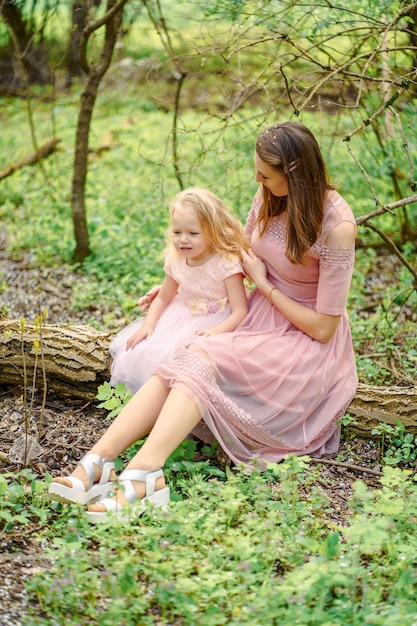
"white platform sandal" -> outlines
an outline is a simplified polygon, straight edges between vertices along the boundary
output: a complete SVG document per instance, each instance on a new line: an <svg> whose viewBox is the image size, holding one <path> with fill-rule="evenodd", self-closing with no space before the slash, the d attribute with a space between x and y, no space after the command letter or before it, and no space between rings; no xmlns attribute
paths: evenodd
<svg viewBox="0 0 417 626"><path fill-rule="evenodd" d="M96 454L87 454L77 463L83 467L89 481L87 490L83 482L79 478L72 476L63 477L71 483L71 487L66 486L57 482L52 482L49 487L49 494L52 499L62 502L72 502L86 505L91 502L106 496L113 488L113 484L110 479L111 472L114 470L114 461L105 459ZM98 483L94 482L96 467L101 468L101 475Z"/></svg>
<svg viewBox="0 0 417 626"><path fill-rule="evenodd" d="M113 483L113 490L121 488L128 503L122 504L118 503L115 499L106 498L95 503L105 505L105 511L86 511L89 522L103 522L107 520L111 517L115 519L126 521L134 517L140 516L146 509L146 503L149 502L158 507L166 508L169 502L170 496L170 491L167 486L159 490L155 490L156 481L163 476L163 470L159 468L158 469L148 470L128 469L122 472L119 477L117 483ZM146 483L146 490L144 498L139 499L131 481ZM133 504L137 502L137 506L128 506Z"/></svg>

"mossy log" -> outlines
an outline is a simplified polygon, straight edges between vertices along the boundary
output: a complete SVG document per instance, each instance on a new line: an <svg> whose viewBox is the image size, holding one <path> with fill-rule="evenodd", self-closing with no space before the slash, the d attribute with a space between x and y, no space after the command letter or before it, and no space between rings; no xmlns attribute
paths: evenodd
<svg viewBox="0 0 417 626"><path fill-rule="evenodd" d="M22 333L19 321L7 320L0 321L0 385L10 385L23 386L25 380L28 387L32 386L34 371L36 366L36 384L39 389L43 388L43 362L47 388L59 395L94 400L99 385L109 380L111 359L107 350L113 334L100 332L86 325L57 325L43 324L41 332L41 343L39 330L34 324L26 323ZM381 387L359 384L356 396L347 411L356 421L349 426L350 430L364 437L369 437L373 428L381 423L395 424L398 420L404 424L408 432L417 432L417 387ZM42 359L40 346L36 351L36 341L42 344Z"/></svg>

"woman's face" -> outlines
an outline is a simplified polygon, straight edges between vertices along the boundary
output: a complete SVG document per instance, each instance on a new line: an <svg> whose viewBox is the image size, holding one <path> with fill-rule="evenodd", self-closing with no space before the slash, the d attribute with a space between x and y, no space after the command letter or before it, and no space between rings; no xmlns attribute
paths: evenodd
<svg viewBox="0 0 417 626"><path fill-rule="evenodd" d="M284 173L276 171L268 164L261 160L256 151L255 152L254 159L256 175L255 177L257 182L263 184L274 196L283 197L288 195L288 188L287 179Z"/></svg>

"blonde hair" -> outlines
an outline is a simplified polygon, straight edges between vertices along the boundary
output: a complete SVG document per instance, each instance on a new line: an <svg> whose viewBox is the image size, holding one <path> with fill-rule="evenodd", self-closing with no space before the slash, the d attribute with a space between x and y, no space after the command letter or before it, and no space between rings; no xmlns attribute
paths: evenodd
<svg viewBox="0 0 417 626"><path fill-rule="evenodd" d="M249 249L243 227L237 218L231 212L222 200L213 193L202 188L190 187L178 193L170 205L170 217L179 208L193 210L200 223L202 231L212 251L226 258L240 255L242 249ZM174 248L172 241L172 230L170 227L167 232L167 252L172 252Z"/></svg>
<svg viewBox="0 0 417 626"><path fill-rule="evenodd" d="M262 184L263 201L258 218L258 224L261 234L265 232L270 218L287 211L287 243L286 256L292 263L303 263L305 253L317 240L322 228L325 194L336 187L329 182L326 166L316 139L309 129L300 123L292 122L284 122L275 125L261 132L256 141L256 152L260 159L275 170L285 175L288 188L288 196L276 197Z"/></svg>

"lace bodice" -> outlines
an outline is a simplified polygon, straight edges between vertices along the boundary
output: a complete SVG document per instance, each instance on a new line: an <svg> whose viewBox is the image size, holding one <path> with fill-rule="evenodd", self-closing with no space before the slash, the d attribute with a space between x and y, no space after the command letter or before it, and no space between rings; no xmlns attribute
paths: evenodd
<svg viewBox="0 0 417 626"><path fill-rule="evenodd" d="M338 315L344 310L347 296L350 285L354 262L354 246L343 248L326 245L326 239L335 226L345 220L355 224L354 216L350 208L337 192L329 192L324 209L323 227L319 239L306 254L306 261L304 265L291 263L285 255L287 235L286 230L286 213L271 219L261 239L255 223L262 199L257 195L248 217L246 230L251 236L251 244L255 252L266 264L271 282L292 298L305 302L315 303L316 309L323 313Z"/></svg>
<svg viewBox="0 0 417 626"><path fill-rule="evenodd" d="M178 293L193 315L204 315L216 312L223 309L228 304L226 287L224 282L226 278L238 273L244 273L241 264L236 260L229 261L216 254L200 266L189 266L184 258L170 256L166 259L164 268L167 275L171 276L179 284Z"/></svg>

